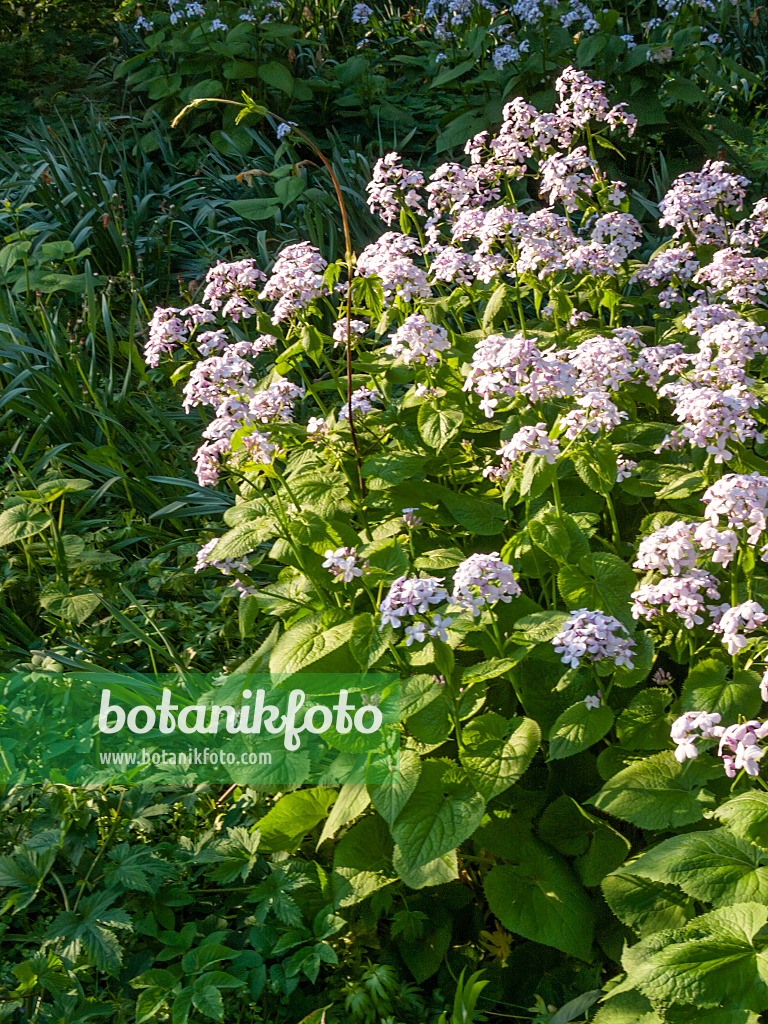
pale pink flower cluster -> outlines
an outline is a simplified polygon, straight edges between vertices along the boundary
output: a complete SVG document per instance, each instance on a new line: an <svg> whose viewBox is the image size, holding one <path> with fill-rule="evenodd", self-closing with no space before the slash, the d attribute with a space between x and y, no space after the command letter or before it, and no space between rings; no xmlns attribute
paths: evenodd
<svg viewBox="0 0 768 1024"><path fill-rule="evenodd" d="M572 440L585 433L595 435L604 430L608 432L628 418L627 412L620 410L610 397L609 392L599 389L592 389L575 399L576 408L572 409L562 417L561 426L567 439Z"/></svg>
<svg viewBox="0 0 768 1024"><path fill-rule="evenodd" d="M285 247L279 255L259 297L277 301L273 309L272 322L278 324L304 309L315 299L325 294L327 290L323 280L323 276L327 263L317 248L307 241Z"/></svg>
<svg viewBox="0 0 768 1024"><path fill-rule="evenodd" d="M619 620L608 614L599 611L582 608L571 612L567 620L552 641L554 652L562 656L562 662L576 669L584 659L592 663L605 660L613 661L617 667L633 668L632 649L635 645L626 628Z"/></svg>
<svg viewBox="0 0 768 1024"><path fill-rule="evenodd" d="M756 631L768 620L768 616L760 604L752 599L733 607L726 605L721 606L722 613L718 620L712 623L709 628L722 636L722 640L730 655L736 655L749 643L748 638L742 634Z"/></svg>
<svg viewBox="0 0 768 1024"><path fill-rule="evenodd" d="M496 454L501 456L501 463L499 467L491 466L484 469L483 475L495 481L499 481L507 478L517 463L526 455L544 458L548 464L554 464L560 452L559 442L550 438L545 423L541 422L535 425L525 426L519 430L497 450Z"/></svg>
<svg viewBox="0 0 768 1024"><path fill-rule="evenodd" d="M218 569L225 576L232 577L230 584L237 590L241 599L256 593L255 588L244 583L237 577L236 573L248 573L252 568L249 557L216 559L213 555L220 538L215 538L201 547L197 553L194 571L196 573L210 567Z"/></svg>
<svg viewBox="0 0 768 1024"><path fill-rule="evenodd" d="M706 515L712 525L719 528L722 519L730 530L738 532L744 530L750 546L755 547L766 530L768 523L768 478L755 472L751 474L727 474L706 489L702 499L706 506Z"/></svg>
<svg viewBox="0 0 768 1024"><path fill-rule="evenodd" d="M391 335L389 344L385 351L395 359L407 364L414 362L422 362L429 367L438 362L438 354L450 348L446 329L430 322L421 314L412 314L406 318L401 326Z"/></svg>
<svg viewBox="0 0 768 1024"><path fill-rule="evenodd" d="M725 774L733 779L741 771L754 778L760 774L759 763L765 752L758 742L768 736L768 721L751 720L722 727L720 714L689 711L680 716L672 725L670 734L676 745L675 757L681 763L698 756L698 749L694 739L718 739L718 756L722 758Z"/></svg>
<svg viewBox="0 0 768 1024"><path fill-rule="evenodd" d="M367 203L372 213L377 213L385 223L390 224L399 216L402 208L406 207L426 216L421 197L417 189L423 186L425 181L423 173L417 170L404 167L398 152L390 152L376 162L372 172L372 179L365 188L368 194Z"/></svg>
<svg viewBox="0 0 768 1024"><path fill-rule="evenodd" d="M641 584L631 595L633 602L631 609L632 616L636 619L643 618L649 620L656 618L664 611L679 617L688 630L705 622L704 613L711 609L706 600L718 602L720 595L717 579L709 573L701 569L691 568L682 575L666 577L654 584Z"/></svg>
<svg viewBox="0 0 768 1024"><path fill-rule="evenodd" d="M542 353L533 339L516 334L511 337L500 335L491 335L477 343L473 356L471 366L463 387L463 391L473 391L482 398L480 408L488 418L492 418L500 397L514 398L522 394L535 403L544 397L562 397L573 393L576 377L574 370L565 362Z"/></svg>
<svg viewBox="0 0 768 1024"><path fill-rule="evenodd" d="M464 560L455 570L452 604L463 611L471 611L474 617L480 615L482 609L499 601L507 603L521 594L521 589L515 578L512 567L500 558L499 552L492 552L488 554L475 553Z"/></svg>
<svg viewBox="0 0 768 1024"><path fill-rule="evenodd" d="M729 223L725 216L741 210L746 193L747 179L740 175L731 173L724 161L707 161L700 172L687 172L675 179L671 187L659 205L662 216L658 225L672 227L675 238L691 237L696 244L728 243Z"/></svg>
<svg viewBox="0 0 768 1024"><path fill-rule="evenodd" d="M418 615L424 616L426 621L417 620L405 627L406 645L425 642L427 636L445 640L447 627L451 624L451 619L443 617L432 610L432 606L440 604L448 600L449 596L448 591L443 587L444 577L423 577L414 579L403 576L393 582L386 597L382 601L379 606L381 617L380 630L389 624L396 629L400 628L405 618L414 618Z"/></svg>
<svg viewBox="0 0 768 1024"><path fill-rule="evenodd" d="M414 261L413 255L422 252L418 240L396 232L387 232L376 241L363 249L358 258L356 266L356 274L366 277L375 276L381 280L385 298L390 299L397 296L405 301L411 301L416 298L430 298L431 292L425 270Z"/></svg>
<svg viewBox="0 0 768 1024"><path fill-rule="evenodd" d="M764 440L752 411L758 408L760 403L753 393L743 384L735 383L725 389L687 382L665 384L658 392L661 397L670 397L674 399L673 416L681 425L681 430L667 436L658 450L679 447L686 442L692 446L703 449L714 458L715 463L722 463L732 458L732 452L727 448L730 441L744 442L750 440L760 442Z"/></svg>
<svg viewBox="0 0 768 1024"><path fill-rule="evenodd" d="M351 397L352 414L355 419L366 415L375 410L374 401L382 402L382 397L376 389L370 389L364 386L352 392ZM338 420L348 420L349 416L349 412L348 403L344 403L340 409L338 416Z"/></svg>
<svg viewBox="0 0 768 1024"><path fill-rule="evenodd" d="M335 550L329 549L324 552L325 559L322 564L338 581L342 581L346 583L353 582L355 578L361 577L368 566L367 561L359 562L356 547L341 547Z"/></svg>

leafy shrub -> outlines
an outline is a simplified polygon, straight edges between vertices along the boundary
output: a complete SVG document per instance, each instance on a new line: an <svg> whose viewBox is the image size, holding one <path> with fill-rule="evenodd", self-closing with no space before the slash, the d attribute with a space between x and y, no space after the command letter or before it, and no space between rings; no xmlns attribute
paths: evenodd
<svg viewBox="0 0 768 1024"><path fill-rule="evenodd" d="M750 134L744 123L750 105L764 97L763 65L743 38L742 14L729 3L669 3L658 12L657 5L605 8L580 2L549 4L522 1L507 7L480 0L453 5L433 0L422 9L358 4L322 16L320 4L298 19L282 5L244 7L236 3L146 6L135 24L144 44L119 70L132 90L148 97L150 108L169 118L182 104L203 96L239 101L242 88L283 117L298 118L308 130L322 131L329 118L353 132L400 133L413 149L434 145L438 156L499 121L505 100L519 94L550 110L557 100L550 86L552 76L569 63L609 82L618 100L627 103L643 128L634 144L625 148L622 176L645 182L661 142L675 172L700 153L714 157L726 137L749 142ZM198 107L188 125L188 144L195 145L193 130L205 129L218 148L247 150L252 143L236 121L236 107ZM738 58L722 51L724 39Z"/></svg>
<svg viewBox="0 0 768 1024"><path fill-rule="evenodd" d="M640 932L600 1019L621 1022L670 1004L681 1021L700 1006L732 1005L742 1020L768 1004L758 986L734 1001L736 983L716 973L723 943L733 942L756 965L765 911L751 905L748 885L730 926L722 909L687 923L686 843L720 841L710 815L735 790L747 799L762 755L760 712L766 575L761 558L768 498L760 369L768 347L764 302L766 261L756 254L768 227L765 199L744 215L747 181L718 162L676 178L663 200L658 227L644 204L601 171L595 155L614 132L634 131L634 118L583 73L568 68L557 83L560 100L553 115L516 100L508 104L500 133L472 140L469 165L446 164L428 177L389 154L375 168L368 201L392 229L352 259L329 265L308 242L283 248L267 277L251 259L215 266L192 307L157 309L144 355L151 367L172 355L188 409L209 405L214 411L196 460L201 486L229 479L236 501L224 518L231 529L201 551L199 563L233 575L247 616L266 623L258 663L274 672L388 669L402 675L404 734L398 785L369 788L364 800L342 788L334 812L334 869L347 880L336 906L356 909L396 882L398 893L458 894L495 928L483 940L496 957L495 994L511 998L525 986L514 966L531 952L558 951L551 982L560 999L584 995L617 970L623 941ZM451 912L422 923L419 945L403 957L418 982L434 974L462 931ZM671 888L669 916L654 889L645 937L645 895L634 873ZM742 847L746 862L759 859L751 833ZM695 962L677 954L690 940L699 943ZM723 762L700 752L696 741L719 749ZM479 923L463 941L480 942Z"/></svg>

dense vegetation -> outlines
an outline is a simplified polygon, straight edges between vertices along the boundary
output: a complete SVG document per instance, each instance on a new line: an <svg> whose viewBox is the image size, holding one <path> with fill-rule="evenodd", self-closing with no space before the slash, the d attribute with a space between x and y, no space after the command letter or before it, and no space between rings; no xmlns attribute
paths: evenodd
<svg viewBox="0 0 768 1024"><path fill-rule="evenodd" d="M4 445L0 528L0 1015L13 1024L88 1021L415 1024L523 1019L541 1024L751 1024L768 1019L768 794L760 774L768 693L768 390L767 9L754 0L599 4L519 0L507 7L489 0L132 3L1 0L0 419ZM86 741L65 716L94 668L193 695L243 672L393 673L402 683L399 771L392 785L177 784L107 772L99 785L75 786L65 767ZM52 783L25 785L23 765L37 759ZM56 708L57 727L40 731L41 707Z"/></svg>

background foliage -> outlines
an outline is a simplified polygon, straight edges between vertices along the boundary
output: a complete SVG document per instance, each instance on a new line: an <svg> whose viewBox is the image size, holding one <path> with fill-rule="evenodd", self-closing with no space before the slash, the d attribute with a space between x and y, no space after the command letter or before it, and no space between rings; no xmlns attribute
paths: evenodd
<svg viewBox="0 0 768 1024"><path fill-rule="evenodd" d="M626 181L651 254L658 203L677 174L724 155L761 187L768 174L765 143L766 9L758 4L682 5L677 19L648 4L597 8L595 32L559 24L566 7L546 8L542 25L473 5L446 36L437 27L448 8L383 3L360 25L348 3L285 4L241 23L235 2L207 5L229 28L213 36L192 16L173 25L164 5L0 2L2 245L0 249L0 426L6 454L1 483L5 512L29 506L29 531L3 536L0 554L0 658L27 692L71 666L175 674L269 664L277 638L274 622L291 625L285 601L242 601L217 571L195 572L197 552L243 504L237 489L199 486L191 464L205 417L182 413L173 368L147 369L142 354L153 309L198 302L209 265L250 255L265 272L285 245L308 238L329 262L343 255L342 227L329 176L310 149L274 135L279 116L297 122L325 152L343 189L357 253L382 233L364 198L374 161L394 147L428 173L446 159L460 159L465 140L500 123L503 103L518 94L545 110L555 107L555 76L570 63L608 81L613 102L625 101L641 124L619 154L605 137L599 155L608 174ZM519 724L496 734L518 709L510 681L530 679L490 648L468 659L434 644L413 685L404 792L369 801L357 790L216 790L0 788L0 1013L12 1022L245 1020L256 1023L338 1020L366 1023L495 1019L565 1022L752 1024L768 1006L763 957L766 929L766 800L743 782L735 794L712 759L677 765L667 732L686 672L667 660L672 680L613 690L616 722L583 737L580 750L552 748L556 722L586 695L586 683L546 656L547 622L527 623L548 699L526 692ZM624 548L613 550L599 453L563 481L569 527L548 516L539 492L515 542L527 570L562 607L578 606L586 587L628 587L616 564L646 514L698 515L697 478L674 490L679 469L619 491ZM498 535L499 518L473 483L463 504L434 500L431 525L440 540L421 550L384 536L381 581L408 564L439 575ZM365 476L401 507L422 503L413 456L444 484L447 463L469 466L455 419L414 406L402 417L401 465L370 463ZM236 124L236 107L200 105L174 130L168 124L186 102L206 96L240 100L243 89L277 116ZM499 743L508 743L502 789L470 758L497 760ZM481 319L502 329L512 310L482 296ZM564 550L581 551L585 536L595 559L579 580ZM507 41L530 48L499 68L492 56ZM306 504L308 551L320 563L311 533L324 509ZM470 694L445 697L432 675L463 683ZM727 966L689 978L683 966L719 959ZM421 819L444 828L443 839L409 834ZM326 461L308 459L295 473L308 484ZM743 451L743 470L763 469L762 454ZM625 792L654 794L641 809L623 799ZM321 378L306 337L302 365ZM475 691L490 702L472 726ZM19 697L11 687L0 700L0 715ZM154 23L151 31L133 28L138 14ZM346 513L333 524L341 544ZM358 658L367 639L358 621Z"/></svg>

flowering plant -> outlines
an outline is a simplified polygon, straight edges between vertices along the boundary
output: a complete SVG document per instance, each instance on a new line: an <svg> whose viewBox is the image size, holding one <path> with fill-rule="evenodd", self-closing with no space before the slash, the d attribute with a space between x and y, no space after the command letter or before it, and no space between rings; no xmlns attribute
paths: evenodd
<svg viewBox="0 0 768 1024"><path fill-rule="evenodd" d="M268 272L250 259L214 266L195 305L156 310L145 354L151 368L171 360L188 408L211 408L196 459L199 483L232 487L227 532L206 542L197 566L229 574L242 600L242 621L261 624L265 639L246 667L278 673L375 669L399 672L404 683L402 764L397 785L339 797L332 827L347 829L337 866L349 883L342 905L353 906L396 879L417 891L467 876L477 897L507 932L589 962L598 920L604 957L617 961L627 925L652 949L653 977L628 958L627 979L609 992L628 1022L663 1005L715 1005L722 996L711 978L725 928L717 899L698 933L685 931L695 886L682 880L680 898L664 894L677 881L678 847L652 846L657 834L696 824L718 804L728 823L712 833L726 850L747 840L728 794L734 786L749 796L762 754L768 595L768 462L764 462L766 308L768 201L747 202L748 181L718 160L676 178L653 224L622 182L602 171L597 152L633 134L636 118L584 72L568 67L557 80L558 104L549 114L517 98L506 104L502 126L468 141L465 162L445 162L429 175L405 166L396 153L379 161L369 187L369 204L389 229L359 253L331 265L306 241L283 249ZM742 905L744 944L761 949L765 909L730 893ZM700 943L699 961L679 964L674 985L661 968L688 941ZM346 870L355 842L376 870ZM649 879L652 912L640 900L634 879ZM626 865L631 842L650 851ZM739 995L745 1015L763 997ZM723 760L700 754L709 744Z"/></svg>

